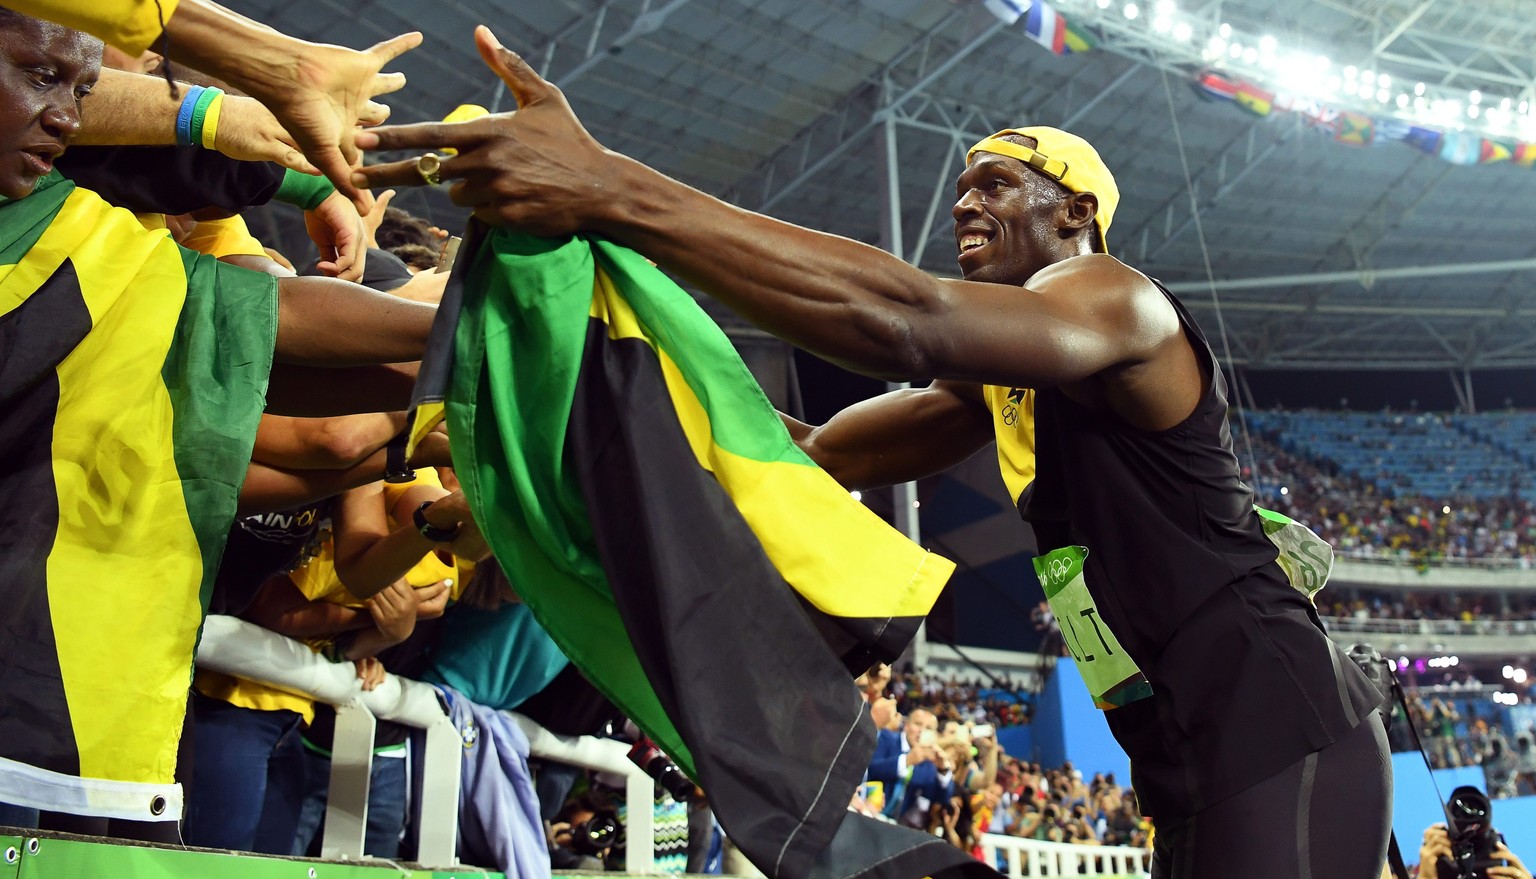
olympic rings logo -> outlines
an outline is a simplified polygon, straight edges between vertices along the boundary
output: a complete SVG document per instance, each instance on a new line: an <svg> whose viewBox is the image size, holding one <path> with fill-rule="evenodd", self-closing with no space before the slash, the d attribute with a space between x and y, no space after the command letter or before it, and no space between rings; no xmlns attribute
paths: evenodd
<svg viewBox="0 0 1536 879"><path fill-rule="evenodd" d="M1057 581L1065 579L1070 572L1072 567L1072 562L1066 559L1057 558L1050 561L1047 567L1047 571L1051 579Z"/></svg>

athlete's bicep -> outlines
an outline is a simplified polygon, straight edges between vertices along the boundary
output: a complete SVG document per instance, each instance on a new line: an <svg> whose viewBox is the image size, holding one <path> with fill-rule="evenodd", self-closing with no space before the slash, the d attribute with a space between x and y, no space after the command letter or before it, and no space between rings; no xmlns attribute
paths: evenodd
<svg viewBox="0 0 1536 879"><path fill-rule="evenodd" d="M934 376L974 384L1043 388L1081 381L1109 368L1130 364L1151 353L1168 334L1179 332L1178 317L1162 294L1145 277L1110 258L1082 257L1038 273L1028 288L957 281L946 282L947 298L917 329Z"/></svg>

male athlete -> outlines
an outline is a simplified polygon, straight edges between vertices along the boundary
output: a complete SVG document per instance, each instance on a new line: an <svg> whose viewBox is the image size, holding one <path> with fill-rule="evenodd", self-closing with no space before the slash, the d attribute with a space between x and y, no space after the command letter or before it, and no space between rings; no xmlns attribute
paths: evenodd
<svg viewBox="0 0 1536 879"><path fill-rule="evenodd" d="M460 180L451 195L481 219L541 235L600 234L629 245L771 333L832 361L873 376L933 382L856 404L817 427L791 422L791 432L808 454L850 489L907 481L943 470L996 439L1005 482L1040 540L1040 576L1090 688L1133 765L1134 787L1156 826L1154 877L1256 876L1373 879L1380 873L1389 830L1390 772L1382 727L1372 715L1381 697L1324 633L1306 596L1291 587L1257 518L1231 449L1224 380L1203 335L1183 307L1157 283L1107 254L1105 242L1119 194L1095 149L1079 138L1047 127L1003 132L974 146L956 185L955 230L963 281L937 279L878 249L734 208L599 146L579 124L561 94L481 28L479 51L519 101L519 112L463 124L402 126L358 135L364 149L458 148L440 174ZM414 162L368 168L369 186L411 182Z"/></svg>

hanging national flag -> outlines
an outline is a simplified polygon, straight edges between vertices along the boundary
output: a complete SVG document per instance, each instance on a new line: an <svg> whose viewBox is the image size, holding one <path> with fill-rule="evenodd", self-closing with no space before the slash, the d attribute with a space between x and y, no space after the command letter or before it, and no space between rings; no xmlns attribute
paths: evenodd
<svg viewBox="0 0 1536 879"><path fill-rule="evenodd" d="M1033 40L1048 48L1053 54L1060 55L1065 54L1068 50L1066 43L1066 21L1044 0L1033 0L1025 17L1025 32Z"/></svg>
<svg viewBox="0 0 1536 879"><path fill-rule="evenodd" d="M1491 164L1511 160L1513 153L1513 149L1511 145L1487 139L1483 139L1480 144L1478 164Z"/></svg>
<svg viewBox="0 0 1536 879"><path fill-rule="evenodd" d="M1417 126L1412 126L1403 138L1404 142L1428 154L1438 156L1444 141L1444 135L1442 131L1436 129Z"/></svg>
<svg viewBox="0 0 1536 879"><path fill-rule="evenodd" d="M1239 83L1212 71L1205 71L1197 76L1194 84L1198 95L1210 99L1231 101L1235 100L1239 89Z"/></svg>
<svg viewBox="0 0 1536 879"><path fill-rule="evenodd" d="M1529 167L1536 163L1536 144L1524 142L1519 142L1515 144L1512 159L1515 163L1525 167Z"/></svg>
<svg viewBox="0 0 1536 879"><path fill-rule="evenodd" d="M1086 29L1075 25L1069 20L1066 25L1064 36L1065 54L1083 53L1096 48L1097 42Z"/></svg>
<svg viewBox="0 0 1536 879"><path fill-rule="evenodd" d="M1373 144L1379 144L1394 141L1400 141L1405 139L1413 128L1410 124L1398 119L1387 117L1374 118Z"/></svg>
<svg viewBox="0 0 1536 879"><path fill-rule="evenodd" d="M1029 0L984 0L984 6L1006 24L1012 24L1018 20L1030 6Z"/></svg>
<svg viewBox="0 0 1536 879"><path fill-rule="evenodd" d="M800 451L723 333L685 292L634 252L600 239L545 240L476 226L466 240L418 384L416 417L446 408L457 469L477 521L525 603L573 662L702 785L725 831L767 875L784 879L903 878L992 871L941 839L848 812L847 801L866 770L876 733L849 673L899 655L954 568L885 525Z"/></svg>
<svg viewBox="0 0 1536 879"><path fill-rule="evenodd" d="M1238 85L1234 100L1237 104L1244 109L1258 116L1266 116L1270 114L1275 99L1275 95L1247 82L1243 82Z"/></svg>
<svg viewBox="0 0 1536 879"><path fill-rule="evenodd" d="M172 780L197 634L248 465L265 396L276 334L275 280L180 249L164 230L147 231L134 216L53 173L21 199L0 199L0 461L0 601L0 790L0 801L70 813L151 821L177 820L182 814L181 790Z"/></svg>
<svg viewBox="0 0 1536 879"><path fill-rule="evenodd" d="M1460 132L1445 132L1439 156L1442 160L1459 165L1474 165L1479 163L1483 152L1482 139Z"/></svg>
<svg viewBox="0 0 1536 879"><path fill-rule="evenodd" d="M1334 137L1336 141L1350 145L1363 146L1372 144L1374 136L1374 123L1371 117L1349 111L1340 111L1334 125Z"/></svg>

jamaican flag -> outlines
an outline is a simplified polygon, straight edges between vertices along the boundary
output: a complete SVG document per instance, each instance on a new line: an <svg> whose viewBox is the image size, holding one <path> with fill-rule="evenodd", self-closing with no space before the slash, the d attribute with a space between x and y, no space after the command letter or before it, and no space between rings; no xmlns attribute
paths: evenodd
<svg viewBox="0 0 1536 879"><path fill-rule="evenodd" d="M24 199L0 200L0 498L0 749L0 801L74 813L145 820L180 818L180 790L172 782L196 636L250 456L271 365L276 329L275 281L180 249L164 230L148 232L128 213L52 174Z"/></svg>
<svg viewBox="0 0 1536 879"><path fill-rule="evenodd" d="M954 568L906 539L857 502L798 448L723 333L686 293L632 251L601 240L551 240L473 227L418 383L415 434L446 408L457 471L476 518L513 585L554 639L584 673L701 784L728 835L771 877L925 876L977 863L935 837L849 813L846 808L867 767L877 733L849 674L900 654Z"/></svg>

